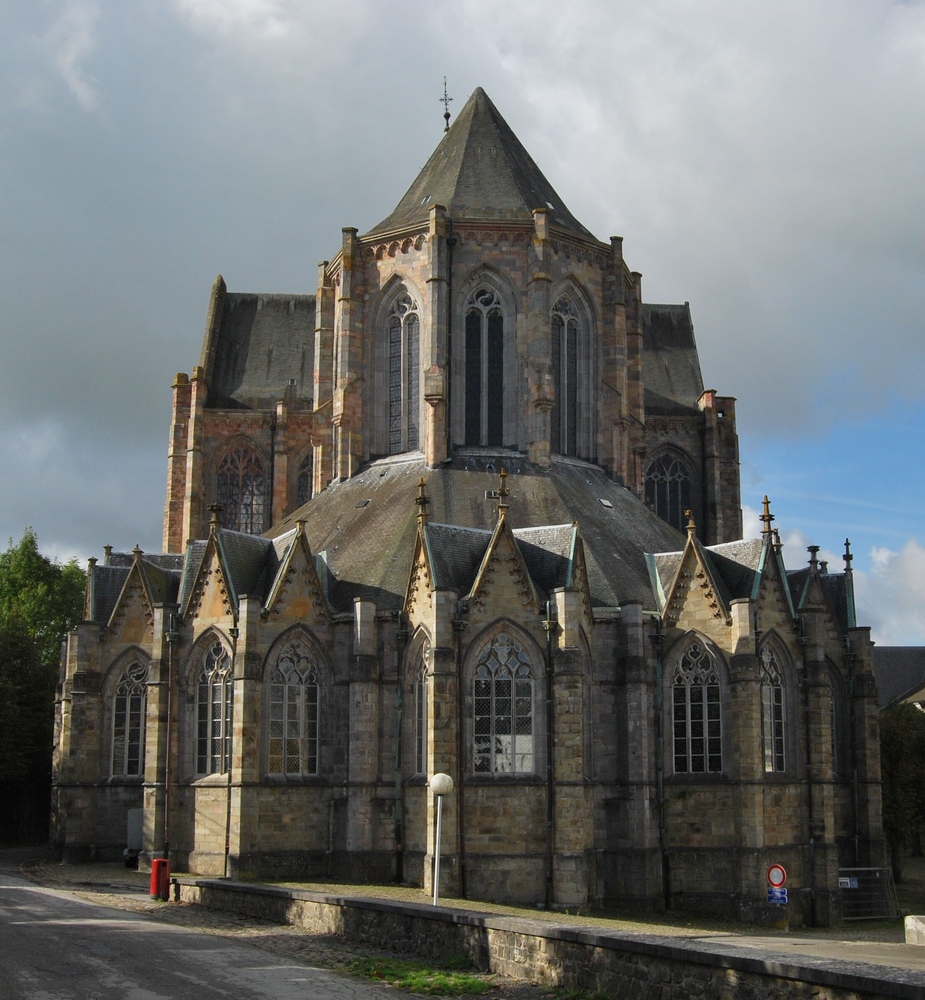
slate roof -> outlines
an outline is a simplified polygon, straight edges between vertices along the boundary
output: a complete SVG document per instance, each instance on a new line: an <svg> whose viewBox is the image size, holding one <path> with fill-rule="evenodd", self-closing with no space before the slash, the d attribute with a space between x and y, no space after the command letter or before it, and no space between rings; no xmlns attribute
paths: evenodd
<svg viewBox="0 0 925 1000"><path fill-rule="evenodd" d="M648 414L669 415L700 414L698 403L704 389L689 305L671 305L643 303L642 309L643 331L643 351L642 374L645 387L645 409Z"/></svg>
<svg viewBox="0 0 925 1000"><path fill-rule="evenodd" d="M134 554L113 552L107 558L107 562L93 565L89 571L87 619L104 625L108 623L134 563ZM175 602L180 584L183 557L178 554L164 554L150 555L144 554L141 560L141 566L154 604Z"/></svg>
<svg viewBox="0 0 925 1000"><path fill-rule="evenodd" d="M919 700L925 699L925 647L883 646L875 646L873 650L873 663L878 692L878 704L882 708L893 702L907 700L917 695Z"/></svg>
<svg viewBox="0 0 925 1000"><path fill-rule="evenodd" d="M207 405L212 408L273 408L285 390L293 401L307 405L313 395L315 300L314 295L237 293L227 292L224 296L220 322L212 338L207 337L203 349L202 361L209 386ZM209 358L214 359L214 369L209 369Z"/></svg>
<svg viewBox="0 0 925 1000"><path fill-rule="evenodd" d="M453 220L521 220L533 223L533 209L547 208L549 224L592 238L592 234L573 216L484 91L478 87L462 109L455 121L394 211L365 235L371 236L425 224L432 205L443 205Z"/></svg>
<svg viewBox="0 0 925 1000"><path fill-rule="evenodd" d="M583 462L554 460L549 471L529 464L522 456L477 450L459 454L438 469L428 469L420 457L399 456L374 462L351 479L330 486L270 531L274 538L291 529L297 518L302 518L312 551L321 556L328 573L328 597L336 610L349 611L355 596L373 600L384 610L400 608L408 581L417 527L415 498L420 477L430 500L428 532L438 585L450 586L462 593L468 590L497 521L497 500L486 499L486 491L498 490L500 467L508 469L508 518L536 583L548 590L562 578L571 544L571 521L578 521L583 541L593 605L615 607L624 601L639 600L648 608L655 608L644 552L678 548L682 537L624 488L612 482L600 468Z"/></svg>

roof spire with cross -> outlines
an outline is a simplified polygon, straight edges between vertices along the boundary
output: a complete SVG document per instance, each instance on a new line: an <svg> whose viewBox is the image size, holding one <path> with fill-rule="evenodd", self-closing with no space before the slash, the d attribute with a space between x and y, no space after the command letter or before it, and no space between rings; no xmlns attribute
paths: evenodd
<svg viewBox="0 0 925 1000"><path fill-rule="evenodd" d="M453 101L453 98L448 96L447 87L447 81L445 76L444 79L444 95L438 100L444 104L445 110L443 116L445 120L445 132L449 132L450 120L449 103Z"/></svg>

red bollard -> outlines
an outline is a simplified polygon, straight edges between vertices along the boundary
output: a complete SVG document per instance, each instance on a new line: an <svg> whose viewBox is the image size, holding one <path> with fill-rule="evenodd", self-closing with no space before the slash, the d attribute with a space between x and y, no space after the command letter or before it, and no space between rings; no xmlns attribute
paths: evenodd
<svg viewBox="0 0 925 1000"><path fill-rule="evenodd" d="M164 901L169 900L170 866L169 860L165 858L152 859L149 893L152 898Z"/></svg>

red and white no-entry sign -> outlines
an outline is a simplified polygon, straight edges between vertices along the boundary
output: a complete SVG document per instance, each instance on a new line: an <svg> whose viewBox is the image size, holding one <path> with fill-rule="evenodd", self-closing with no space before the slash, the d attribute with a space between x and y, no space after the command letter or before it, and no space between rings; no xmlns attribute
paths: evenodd
<svg viewBox="0 0 925 1000"><path fill-rule="evenodd" d="M767 871L767 881L769 886L773 888L780 888L784 886L787 878L787 873L783 866L779 864L772 864Z"/></svg>

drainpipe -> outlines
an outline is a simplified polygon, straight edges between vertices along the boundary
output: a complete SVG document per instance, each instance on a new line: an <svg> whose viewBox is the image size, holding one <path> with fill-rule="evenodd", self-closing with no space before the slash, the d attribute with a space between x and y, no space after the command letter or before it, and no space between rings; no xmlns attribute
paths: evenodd
<svg viewBox="0 0 925 1000"><path fill-rule="evenodd" d="M230 839L232 808L232 776L233 734L231 752L224 762L227 769L226 806L224 847L224 878L230 878L229 870L230 862ZM234 705L234 697L233 688L236 669L236 662L237 642L239 635L239 630L236 624L229 629L229 633L232 640L231 674L232 694L232 720L225 719L226 727L233 719ZM225 752L223 739L223 757Z"/></svg>
<svg viewBox="0 0 925 1000"><path fill-rule="evenodd" d="M397 651L396 681L395 784L396 788L394 833L395 847L395 882L400 883L404 882L403 865L404 836L403 831L403 756L402 752L403 716L403 668L408 631L405 627L401 611L398 616L398 627L395 632Z"/></svg>
<svg viewBox="0 0 925 1000"><path fill-rule="evenodd" d="M465 809L465 789L466 761L464 728L465 720L465 691L463 683L463 673L461 639L468 624L461 616L467 608L461 600L457 606L457 616L452 623L456 639L457 695L457 765L458 773L457 796L457 837L460 872L459 877L459 886L460 898L467 899L466 874Z"/></svg>
<svg viewBox="0 0 925 1000"><path fill-rule="evenodd" d="M856 721L854 692L855 684L855 669L857 654L852 651L850 645L850 636L846 640L848 647L845 657L848 667L849 727L850 725L849 742L851 750L851 776L852 816L853 830L852 835L854 864L857 868L860 864L859 781L856 736Z"/></svg>
<svg viewBox="0 0 925 1000"><path fill-rule="evenodd" d="M663 904L666 910L671 910L670 856L667 849L664 783L664 740L663 725L664 721L663 666L661 655L661 647L664 638L661 629L661 620L655 616L652 620L656 629L649 637L653 647L656 669L656 772L658 823L658 837L660 854Z"/></svg>
<svg viewBox="0 0 925 1000"><path fill-rule="evenodd" d="M547 910L552 908L554 900L555 791L554 774L554 696L553 673L553 638L558 629L555 613L556 609L552 601L546 601L546 617L542 623L546 637L546 769L546 866L544 903Z"/></svg>
<svg viewBox="0 0 925 1000"><path fill-rule="evenodd" d="M803 705L807 787L807 813L809 829L809 839L808 844L809 854L810 894L810 923L813 927L817 926L817 912L815 858L816 851L814 817L814 798L813 794L811 717L809 701L810 697L810 689L808 672L809 668L805 652L808 641L805 635L805 622L801 617L800 621L801 631L799 641L804 650L803 663Z"/></svg>
<svg viewBox="0 0 925 1000"><path fill-rule="evenodd" d="M452 384L452 369L453 289L453 252L457 241L453 233L452 220L448 218L447 223L448 234L446 239L447 249L447 318L446 322L447 334L446 379L446 450L448 459L452 454L452 401L453 397Z"/></svg>
<svg viewBox="0 0 925 1000"><path fill-rule="evenodd" d="M166 745L164 775L164 836L163 857L169 860L170 842L170 783L172 771L171 766L172 695L174 682L174 649L179 637L176 627L176 615L172 612L169 616L168 628L165 634L165 639L167 644L168 662L166 724Z"/></svg>

